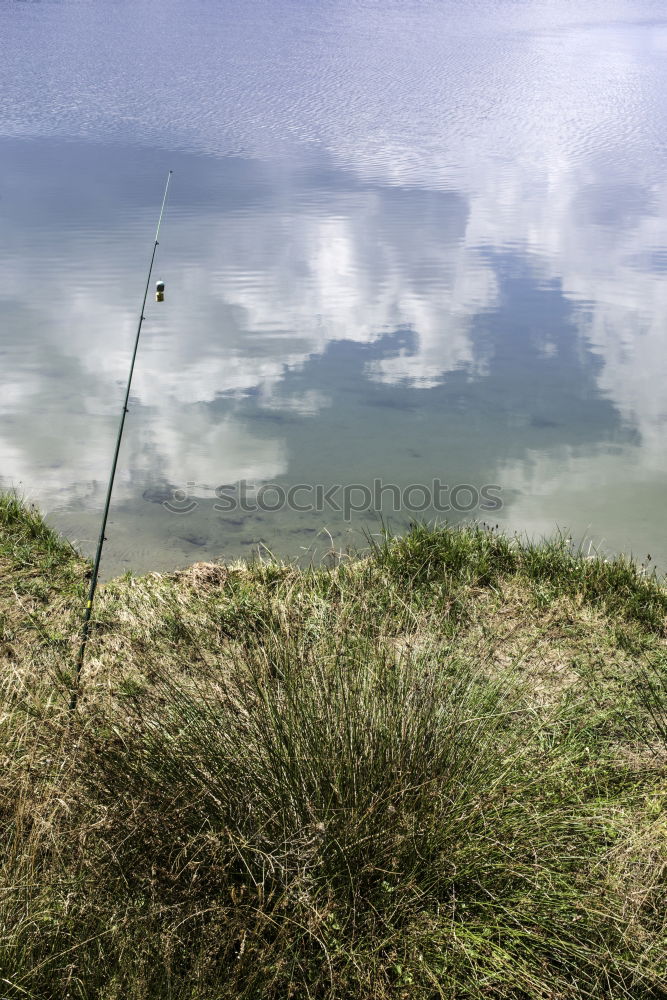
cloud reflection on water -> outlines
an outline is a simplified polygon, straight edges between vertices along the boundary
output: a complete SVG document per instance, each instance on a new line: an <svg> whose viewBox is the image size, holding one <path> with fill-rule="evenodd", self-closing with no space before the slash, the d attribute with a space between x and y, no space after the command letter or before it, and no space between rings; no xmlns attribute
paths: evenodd
<svg viewBox="0 0 667 1000"><path fill-rule="evenodd" d="M2 139L0 308L5 332L1 390L0 468L4 482L19 482L47 508L89 507L102 496L163 165L177 169L157 270L168 281L165 309L151 307L142 345L116 503L130 510L145 483L194 483L202 497L222 481L363 472L364 453L398 478L421 473L399 456L418 449L424 477L437 459L458 475L502 482L527 525L578 517L610 536L634 515L631 494L612 493L611 481L631 477L656 534L665 484L667 199L665 160L667 30L657 3L587 2L568 15L542 3L481 2L470 9L420 2L404 6L323 4L304 14L287 4L278 16L257 0L229 19L214 17L204 38L200 9L179 20L172 5L160 5L163 33L151 89L128 67L132 51L148 38L156 5L119 6L104 43L121 59L106 90L95 82L89 56L72 63L61 30L76 16L78 40L96 37L101 15L94 5L34 5L11 18L2 79L8 99L0 108ZM53 86L42 101L11 69L45 24L55 40L45 55ZM126 52L120 50L129 19L136 29ZM602 483L605 506L593 498Z"/></svg>

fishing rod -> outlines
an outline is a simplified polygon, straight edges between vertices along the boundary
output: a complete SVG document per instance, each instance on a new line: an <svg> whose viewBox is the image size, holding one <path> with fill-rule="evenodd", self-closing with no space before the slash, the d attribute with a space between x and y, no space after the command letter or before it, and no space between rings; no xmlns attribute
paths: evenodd
<svg viewBox="0 0 667 1000"><path fill-rule="evenodd" d="M69 705L70 710L76 710L80 689L80 682L91 625L92 608L97 586L101 559L114 481L128 407L132 380L146 304L157 247L160 229L165 208L170 181L173 171L169 170L164 191L150 262L130 367L107 490L100 532L91 576L87 602L82 625L80 643L76 665L76 672ZM156 301L164 301L164 282L157 282Z"/></svg>

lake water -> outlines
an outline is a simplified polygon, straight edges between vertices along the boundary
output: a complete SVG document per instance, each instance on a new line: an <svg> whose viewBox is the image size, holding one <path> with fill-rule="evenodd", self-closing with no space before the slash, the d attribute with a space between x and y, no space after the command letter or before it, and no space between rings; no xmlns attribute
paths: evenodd
<svg viewBox="0 0 667 1000"><path fill-rule="evenodd" d="M202 559L247 557L265 547L282 556L320 559L330 546L358 545L384 521L398 531L411 519L478 519L535 536L561 529L606 551L627 551L667 568L664 504L667 487L667 10L653 0L243 0L0 1L0 485L17 488L88 554L94 550L125 382L166 173L174 171L153 278L166 281L165 303L148 302L107 534L103 573L168 569Z"/></svg>

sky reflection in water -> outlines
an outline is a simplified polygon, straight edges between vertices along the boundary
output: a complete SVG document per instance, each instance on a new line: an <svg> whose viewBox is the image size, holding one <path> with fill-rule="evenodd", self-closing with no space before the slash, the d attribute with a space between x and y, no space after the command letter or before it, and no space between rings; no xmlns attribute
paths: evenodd
<svg viewBox="0 0 667 1000"><path fill-rule="evenodd" d="M665 486L667 246L665 159L667 26L654 3L586 3L556 15L550 5L489 1L444 10L441 4L320 3L306 9L293 3L193 4L120 3L112 9L68 0L61 3L0 4L0 222L1 484L16 485L89 553L95 538L162 185L169 166L176 171L155 274L167 282L167 302L147 312L105 554L105 572L167 568L203 558L248 556L261 542L282 556L326 549L325 526L343 545L378 520L358 513L349 527L334 512L216 513L214 487L234 483L430 483L499 484L504 507L492 520L525 532L551 532L555 525L667 565L662 515ZM160 502L181 486L199 505L191 513L172 514ZM46 57L38 64L27 55L41 47Z"/></svg>

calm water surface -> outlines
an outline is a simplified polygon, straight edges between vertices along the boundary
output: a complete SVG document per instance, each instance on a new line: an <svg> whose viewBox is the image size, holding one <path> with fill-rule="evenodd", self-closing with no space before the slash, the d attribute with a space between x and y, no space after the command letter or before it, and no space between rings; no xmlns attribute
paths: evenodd
<svg viewBox="0 0 667 1000"><path fill-rule="evenodd" d="M94 548L125 379L166 171L175 170L155 274L168 284L165 304L148 303L105 551L104 573L170 568L201 559L248 556L264 545L279 555L318 559L328 546L363 542L362 530L378 530L378 515L360 487L376 481L399 488L403 510L392 512L395 494L383 493L383 515L397 529L413 516L403 503L407 487L470 486L455 495L461 508L492 485L501 509L440 512L439 518L475 517L535 536L561 528L608 551L629 551L667 567L664 501L667 485L667 13L654 0L448 0L191 0L117 0L112 5L82 0L0 0L0 486L16 487L89 554ZM268 486L357 484L350 520L332 506L317 510L255 510L257 489ZM437 513L416 488L409 497L423 519ZM280 494L264 489L264 507L277 506Z"/></svg>

